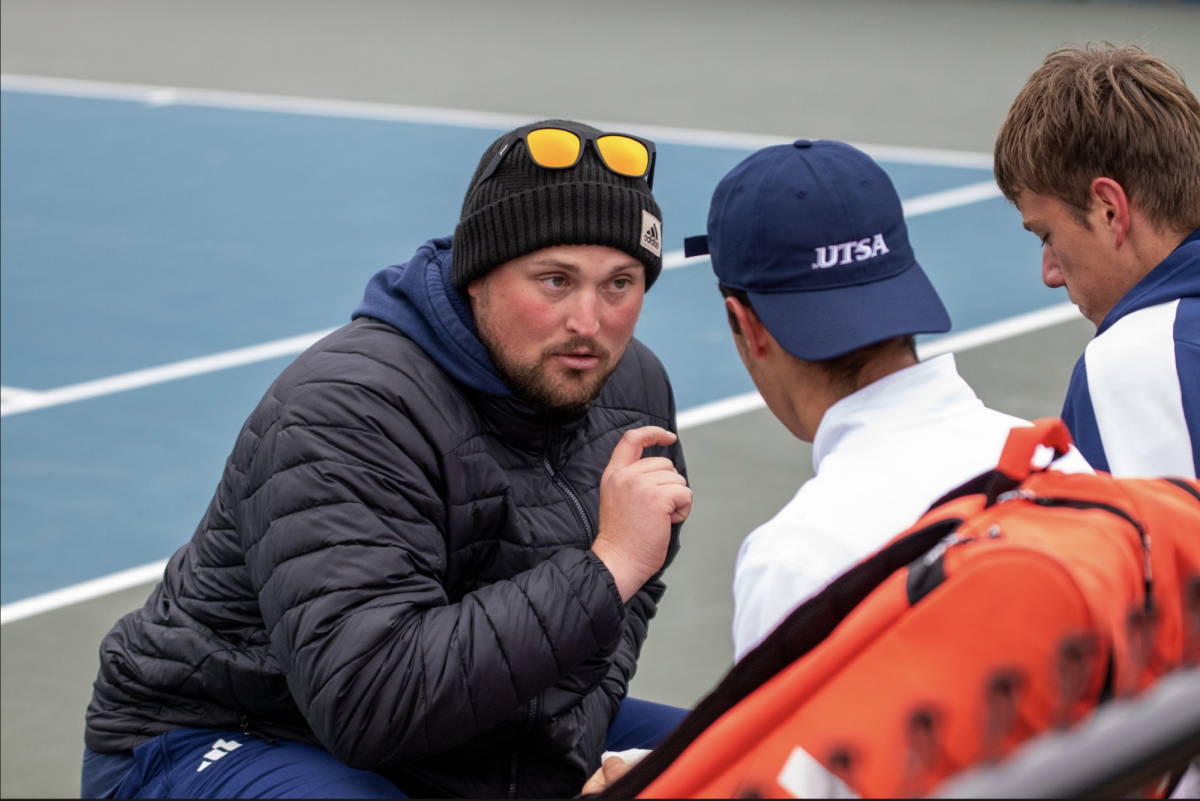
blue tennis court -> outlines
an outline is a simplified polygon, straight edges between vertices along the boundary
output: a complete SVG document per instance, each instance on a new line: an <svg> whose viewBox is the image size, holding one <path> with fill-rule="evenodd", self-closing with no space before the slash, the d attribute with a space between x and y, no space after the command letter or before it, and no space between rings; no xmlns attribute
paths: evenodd
<svg viewBox="0 0 1200 801"><path fill-rule="evenodd" d="M0 279L0 381L8 398L24 390L41 391L325 329L347 323L369 276L385 265L405 261L424 240L451 232L474 164L499 129L74 97L4 90L0 95ZM4 417L2 428L0 602L10 602L164 558L186 541L204 510L241 423L290 356ZM957 332L1065 301L1065 295L1041 286L1036 238L1022 231L1018 214L998 197L913 217L909 225L918 257L945 299ZM660 355L672 376L680 410L753 390L730 340L714 278L706 261L667 270L647 298L638 335ZM684 236L703 232L710 192L722 175L752 151L743 147L660 142L655 192L664 211L666 250L681 249ZM906 200L990 180L990 169L896 161L883 163Z"/></svg>

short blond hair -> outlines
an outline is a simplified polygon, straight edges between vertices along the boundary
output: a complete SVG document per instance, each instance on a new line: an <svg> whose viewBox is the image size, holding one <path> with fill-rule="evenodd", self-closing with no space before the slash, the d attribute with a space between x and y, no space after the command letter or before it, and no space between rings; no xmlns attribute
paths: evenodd
<svg viewBox="0 0 1200 801"><path fill-rule="evenodd" d="M1200 104L1175 67L1135 46L1119 47L1106 43L1060 49L1048 55L1017 96L1000 130L993 155L997 185L1013 203L1023 191L1049 195L1063 201L1085 225L1091 202L1091 184L1097 177L1109 177L1121 185L1129 199L1157 228L1187 233L1200 227Z"/></svg>

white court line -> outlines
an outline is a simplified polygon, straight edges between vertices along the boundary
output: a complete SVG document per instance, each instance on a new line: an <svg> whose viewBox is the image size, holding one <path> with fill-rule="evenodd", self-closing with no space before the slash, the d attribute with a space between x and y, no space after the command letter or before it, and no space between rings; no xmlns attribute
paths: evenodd
<svg viewBox="0 0 1200 801"><path fill-rule="evenodd" d="M0 90L17 92L133 102L158 107L177 105L361 119L432 124L504 131L545 117L379 103L336 100L53 78L0 73ZM662 143L737 149L754 149L791 142L796 138L698 129L592 121L601 130L620 130ZM992 169L991 154L938 149L851 143L879 161L983 169Z"/></svg>
<svg viewBox="0 0 1200 801"><path fill-rule="evenodd" d="M65 588L0 606L0 625L6 625L12 622L121 591L127 589L161 579L168 560L159 561L74 585Z"/></svg>
<svg viewBox="0 0 1200 801"><path fill-rule="evenodd" d="M35 391L5 386L0 386L0 403L6 403L21 397L36 394Z"/></svg>
<svg viewBox="0 0 1200 801"><path fill-rule="evenodd" d="M8 604L0 607L0 625L96 598L160 579L167 560L163 560ZM947 352L960 352L1082 317L1074 304L1064 303L921 344L918 348L919 356L924 359ZM680 431L766 407L757 391L683 410L677 414L677 426Z"/></svg>
<svg viewBox="0 0 1200 801"><path fill-rule="evenodd" d="M902 207L905 218L909 219L931 213L1000 197L1002 193L993 179L977 183L916 197L902 202ZM686 257L683 249L668 252L663 255L663 270L669 270L709 261L709 255Z"/></svg>
<svg viewBox="0 0 1200 801"><path fill-rule="evenodd" d="M906 219L987 200L1002 197L1002 193L993 179L981 182L917 197L902 202L903 212Z"/></svg>
<svg viewBox="0 0 1200 801"><path fill-rule="evenodd" d="M664 253L662 257L662 268L664 271L709 261L709 256L705 255L690 257L686 257L683 249L677 250Z"/></svg>
<svg viewBox="0 0 1200 801"><path fill-rule="evenodd" d="M332 328L306 334L174 363L43 391L19 390L14 394L6 394L0 402L0 417L16 414L144 387L302 352L314 343L336 329Z"/></svg>
<svg viewBox="0 0 1200 801"><path fill-rule="evenodd" d="M24 390L6 387L0 398L0 417L27 412L152 385L302 352L315 342L335 329L321 331L193 359L44 391ZM977 202L999 196L1000 192L992 180L909 199L903 205L907 218ZM682 249L666 253L663 257L664 270L707 262L708 256L686 258Z"/></svg>
<svg viewBox="0 0 1200 801"><path fill-rule="evenodd" d="M920 343L918 347L918 357L923 360L948 352L961 352L1076 319L1083 319L1077 307L1070 303L1064 303L1003 320L959 333ZM677 416L677 429L683 430L763 408L766 404L759 393L755 391L709 403L679 412Z"/></svg>

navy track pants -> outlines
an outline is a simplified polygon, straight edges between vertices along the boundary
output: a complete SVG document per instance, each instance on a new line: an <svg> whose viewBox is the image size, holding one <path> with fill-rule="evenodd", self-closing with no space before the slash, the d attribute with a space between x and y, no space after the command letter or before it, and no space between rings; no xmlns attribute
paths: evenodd
<svg viewBox="0 0 1200 801"><path fill-rule="evenodd" d="M272 744L240 732L197 729L177 729L158 736L130 752L101 754L84 749L81 794L85 798L405 798L393 784L374 772L349 768L320 747L282 740ZM605 750L618 751L634 748L652 748L676 727L688 711L674 707L626 698L608 732Z"/></svg>

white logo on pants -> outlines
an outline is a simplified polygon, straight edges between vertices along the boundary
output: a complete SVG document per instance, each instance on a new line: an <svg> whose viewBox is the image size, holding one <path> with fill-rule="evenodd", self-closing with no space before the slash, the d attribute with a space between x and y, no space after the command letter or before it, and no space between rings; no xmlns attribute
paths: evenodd
<svg viewBox="0 0 1200 801"><path fill-rule="evenodd" d="M239 748L242 744L234 740L228 741L219 738L213 745L210 751L204 755L204 760L197 769L197 772L202 771L216 761L222 758L230 752Z"/></svg>

